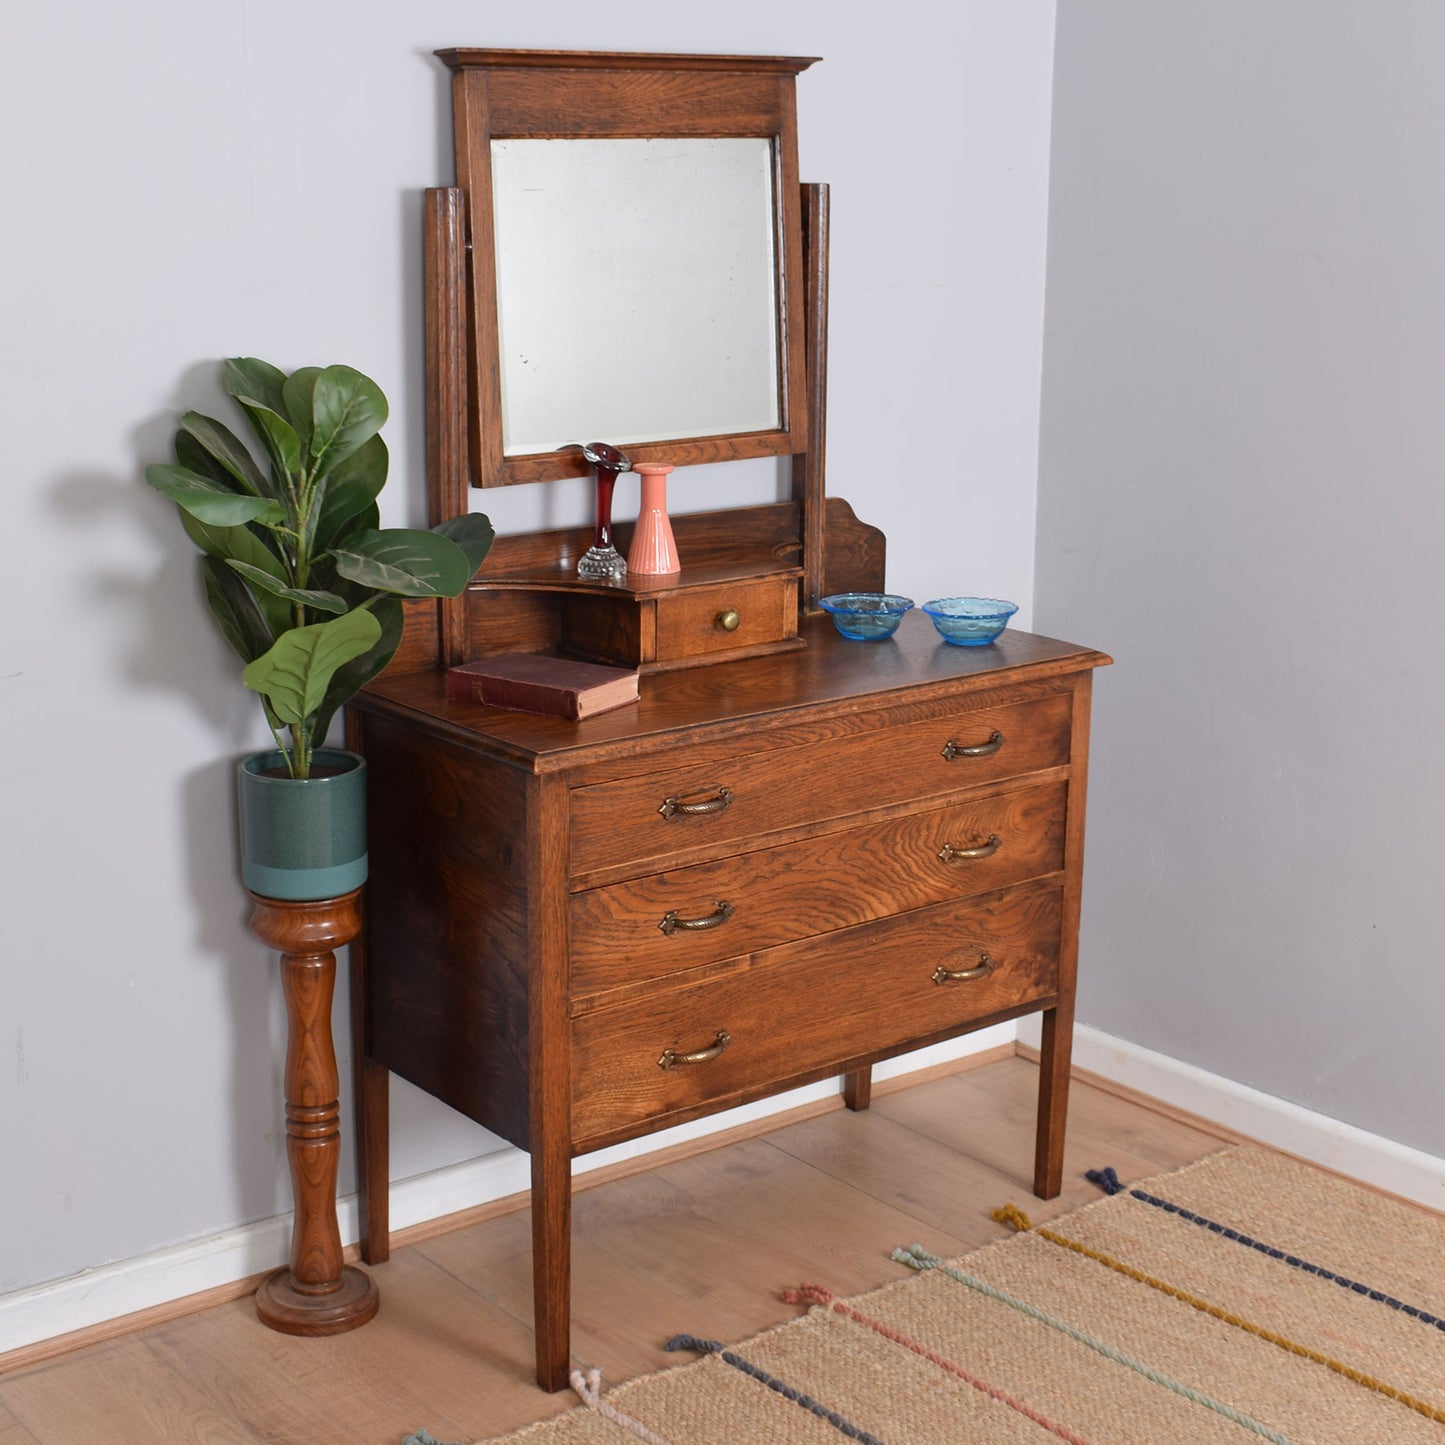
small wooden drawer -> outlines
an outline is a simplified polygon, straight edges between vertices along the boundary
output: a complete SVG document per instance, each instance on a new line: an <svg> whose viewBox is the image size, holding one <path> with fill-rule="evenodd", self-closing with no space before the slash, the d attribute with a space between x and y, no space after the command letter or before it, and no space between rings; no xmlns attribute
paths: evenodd
<svg viewBox="0 0 1445 1445"><path fill-rule="evenodd" d="M646 999L584 1015L573 1021L573 1138L586 1149L739 1101L740 1097L822 1074L837 1066L964 1030L1005 1012L1050 997L1057 991L1061 906L1058 888L1023 884L1001 892L922 909L850 930L781 947L697 985L653 991Z"/></svg>
<svg viewBox="0 0 1445 1445"><path fill-rule="evenodd" d="M708 581L700 584L668 582L651 591L590 591L562 599L560 644L567 652L648 672L678 668L803 645L797 637L799 568L782 568L768 575Z"/></svg>
<svg viewBox="0 0 1445 1445"><path fill-rule="evenodd" d="M571 994L575 1000L781 944L1062 870L1067 786L1055 783L1010 791L581 892L571 897Z"/></svg>
<svg viewBox="0 0 1445 1445"><path fill-rule="evenodd" d="M691 853L690 861L737 850L739 843L757 848L765 835L786 829L825 823L872 809L930 798L1068 763L1072 712L1071 695L1063 692L1024 703L962 712L952 717L899 725L804 747L774 748L703 766L678 765L651 774L574 789L570 796L570 872L574 876L630 864L644 870L647 860Z"/></svg>
<svg viewBox="0 0 1445 1445"><path fill-rule="evenodd" d="M795 579L780 576L680 591L658 598L656 655L659 660L702 657L794 637L797 632L797 587Z"/></svg>

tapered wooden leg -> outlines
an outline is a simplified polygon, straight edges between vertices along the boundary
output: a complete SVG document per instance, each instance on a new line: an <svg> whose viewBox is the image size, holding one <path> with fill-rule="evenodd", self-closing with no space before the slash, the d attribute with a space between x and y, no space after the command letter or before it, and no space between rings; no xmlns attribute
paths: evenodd
<svg viewBox="0 0 1445 1445"><path fill-rule="evenodd" d="M869 1108L871 1101L871 1066L866 1065L844 1076L843 1097L847 1108L853 1111L863 1111Z"/></svg>
<svg viewBox="0 0 1445 1445"><path fill-rule="evenodd" d="M353 1085L361 1258L368 1264L381 1264L389 1258L389 1070L367 1053L366 964L363 934L352 941L350 961L351 1011L353 1058Z"/></svg>
<svg viewBox="0 0 1445 1445"><path fill-rule="evenodd" d="M266 1279L257 1291L257 1311L263 1323L285 1333L309 1336L337 1334L359 1327L375 1315L379 1302L375 1282L362 1271L344 1266L336 1210L336 1186L340 1147L338 1074L330 1020L335 978L335 949L349 942L360 931L360 889L341 897L312 903L275 900L253 894L252 930L265 944L282 951L281 972L289 1025L285 1078L287 1150L295 1202L291 1264Z"/></svg>
<svg viewBox="0 0 1445 1445"><path fill-rule="evenodd" d="M565 1134L551 1130L553 1136L535 1140L532 1155L532 1230L534 1305L537 1381L543 1389L554 1392L568 1387L570 1370L571 1199L570 1155Z"/></svg>
<svg viewBox="0 0 1445 1445"><path fill-rule="evenodd" d="M354 1063L361 1257L367 1264L380 1264L389 1260L389 1070L358 1050Z"/></svg>
<svg viewBox="0 0 1445 1445"><path fill-rule="evenodd" d="M1071 999L1057 1007L1043 1012L1034 1183L1034 1192L1039 1198L1052 1199L1061 1192L1073 1029L1073 1008Z"/></svg>

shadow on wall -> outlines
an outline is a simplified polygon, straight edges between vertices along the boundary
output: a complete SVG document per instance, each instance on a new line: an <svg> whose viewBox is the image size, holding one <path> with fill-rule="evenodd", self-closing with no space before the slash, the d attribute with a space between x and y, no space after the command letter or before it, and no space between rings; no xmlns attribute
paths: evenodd
<svg viewBox="0 0 1445 1445"><path fill-rule="evenodd" d="M196 956L174 966L222 969L231 1030L228 1096L233 1110L234 1177L231 1192L244 1219L267 1218L292 1207L285 1149L283 1072L287 1028L272 955L248 931L249 904L241 884L235 811L235 765L240 756L266 744L259 702L240 683L240 663L219 634L205 601L198 554L185 535L174 507L145 485L144 466L170 455L176 420L188 409L224 416L231 404L216 385L220 367L213 358L186 369L173 392L173 409L137 425L130 437L136 467L131 475L80 473L61 478L54 491L54 508L76 532L120 518L150 545L109 551L90 572L90 601L116 633L117 672L133 689L163 693L194 712L216 736L216 759L185 775L171 774L159 749L156 810L179 805L171 826L185 865L185 887L195 921ZM162 561L148 572L140 558L156 556Z"/></svg>

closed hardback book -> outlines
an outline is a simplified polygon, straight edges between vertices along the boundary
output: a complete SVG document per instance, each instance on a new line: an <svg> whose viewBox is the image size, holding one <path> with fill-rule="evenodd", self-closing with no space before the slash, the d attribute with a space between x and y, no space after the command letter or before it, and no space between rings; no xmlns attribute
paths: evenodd
<svg viewBox="0 0 1445 1445"><path fill-rule="evenodd" d="M636 701L639 695L639 676L636 671L553 656L509 652L452 667L446 674L446 691L451 698L475 701L495 707L579 720Z"/></svg>

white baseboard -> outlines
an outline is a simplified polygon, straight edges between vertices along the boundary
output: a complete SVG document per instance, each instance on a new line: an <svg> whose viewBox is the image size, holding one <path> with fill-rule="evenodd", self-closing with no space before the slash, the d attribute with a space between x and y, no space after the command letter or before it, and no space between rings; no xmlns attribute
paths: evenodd
<svg viewBox="0 0 1445 1445"><path fill-rule="evenodd" d="M0 1355L243 1280L286 1264L290 1252L292 1216L288 1213L0 1296ZM391 1183L389 1224L398 1231L523 1192L530 1187L530 1162L526 1152L507 1146L491 1154ZM580 1174L837 1095L840 1083L834 1078L582 1157L573 1167ZM1008 1022L874 1066L875 1081L895 1077L1014 1041L1017 1025ZM343 1245L359 1239L359 1209L355 1194L338 1199L338 1219Z"/></svg>
<svg viewBox="0 0 1445 1445"><path fill-rule="evenodd" d="M1390 1140L1087 1026L1077 1025L1074 1033L1073 1066L1244 1136L1437 1211L1445 1212L1445 1160ZM1037 1049L1040 1035L1037 1015L1019 1022L1019 1041Z"/></svg>

